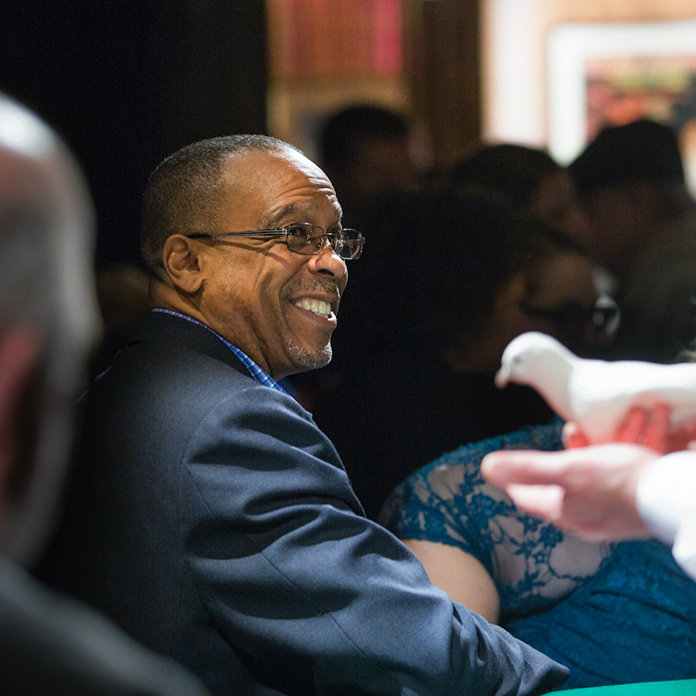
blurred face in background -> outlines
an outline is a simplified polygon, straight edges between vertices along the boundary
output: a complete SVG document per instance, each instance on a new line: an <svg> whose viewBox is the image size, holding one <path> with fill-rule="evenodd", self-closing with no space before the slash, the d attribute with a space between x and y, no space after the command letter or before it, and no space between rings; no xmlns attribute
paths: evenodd
<svg viewBox="0 0 696 696"><path fill-rule="evenodd" d="M542 179L530 201L528 210L529 214L566 233L587 247L589 240L589 233L588 224L578 199L572 179L568 172L561 167L549 174Z"/></svg>
<svg viewBox="0 0 696 696"><path fill-rule="evenodd" d="M331 176L340 200L345 204L344 199L352 204L369 202L381 194L412 188L416 180L416 170L411 154L408 138L382 137L374 135L362 139L356 145L350 166L340 172L332 172Z"/></svg>
<svg viewBox="0 0 696 696"><path fill-rule="evenodd" d="M449 363L456 369L473 369L493 375L499 367L503 351L514 338L527 331L538 331L553 336L575 353L584 357L596 355L599 348L607 343L611 336L595 324L598 296L594 281L593 266L584 254L573 252L560 252L540 258L528 268L513 275L498 291L490 317L477 330L475 336L468 336L465 345L474 346L473 351L452 351L448 356Z"/></svg>
<svg viewBox="0 0 696 696"><path fill-rule="evenodd" d="M555 337L578 355L589 357L610 340L603 331L602 316L598 315L597 302L599 297L594 284L593 265L584 254L568 253L554 255L539 261L527 275L526 286L519 305L525 331L540 331Z"/></svg>
<svg viewBox="0 0 696 696"><path fill-rule="evenodd" d="M639 253L643 246L654 238L656 215L658 208L655 188L648 184L638 183L600 189L589 194L583 200L583 206L589 225L589 241L586 245L589 252L597 263L608 269L622 279L632 262Z"/></svg>

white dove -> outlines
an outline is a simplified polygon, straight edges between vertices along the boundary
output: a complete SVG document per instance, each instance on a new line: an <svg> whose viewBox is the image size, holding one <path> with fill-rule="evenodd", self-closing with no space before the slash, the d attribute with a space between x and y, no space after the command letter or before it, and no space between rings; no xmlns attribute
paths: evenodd
<svg viewBox="0 0 696 696"><path fill-rule="evenodd" d="M637 361L610 361L580 358L551 336L537 332L527 332L514 339L506 348L502 356L501 367L495 377L495 383L501 389L509 382L528 385L536 389L562 419L575 421L593 444L610 442L632 406L652 408L659 403L666 403L670 409L672 430L696 421L696 363L682 363L667 365Z"/></svg>

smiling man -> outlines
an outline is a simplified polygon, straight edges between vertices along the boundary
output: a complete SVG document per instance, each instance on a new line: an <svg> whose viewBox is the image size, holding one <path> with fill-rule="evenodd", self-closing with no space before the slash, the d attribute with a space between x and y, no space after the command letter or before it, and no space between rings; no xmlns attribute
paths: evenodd
<svg viewBox="0 0 696 696"><path fill-rule="evenodd" d="M331 338L347 277L346 262L361 255L363 235L341 227L341 210L332 185L321 170L290 145L263 136L233 136L196 143L172 155L153 173L145 193L142 250L152 273L153 312L142 329L83 399L86 422L64 520L40 573L45 579L98 605L145 644L184 663L201 676L214 694L512 694L542 693L566 681L564 669L456 603L431 585L420 563L394 537L364 517L336 451L305 410L275 382L289 374L323 366L331 359Z"/></svg>

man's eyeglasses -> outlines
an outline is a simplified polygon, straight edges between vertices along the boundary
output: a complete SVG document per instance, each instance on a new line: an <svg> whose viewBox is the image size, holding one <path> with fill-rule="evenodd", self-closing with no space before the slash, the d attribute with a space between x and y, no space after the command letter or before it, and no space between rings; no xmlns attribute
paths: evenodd
<svg viewBox="0 0 696 696"><path fill-rule="evenodd" d="M325 242L330 244L338 256L346 260L354 260L360 257L365 240L361 232L350 228L341 229L335 232L325 232L321 227L308 223L296 223L280 229L213 233L203 233L188 235L190 239L227 237L234 236L275 236L282 237L289 250L302 255L319 255L324 247Z"/></svg>

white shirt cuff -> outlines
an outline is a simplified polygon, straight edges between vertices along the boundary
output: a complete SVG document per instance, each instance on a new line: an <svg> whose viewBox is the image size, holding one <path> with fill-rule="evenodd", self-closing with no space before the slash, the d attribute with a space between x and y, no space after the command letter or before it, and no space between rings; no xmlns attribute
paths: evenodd
<svg viewBox="0 0 696 696"><path fill-rule="evenodd" d="M643 474L638 485L636 496L636 507L641 517L656 537L664 543L672 546L675 559L687 573L696 579L696 451L689 450L668 454L654 461Z"/></svg>

